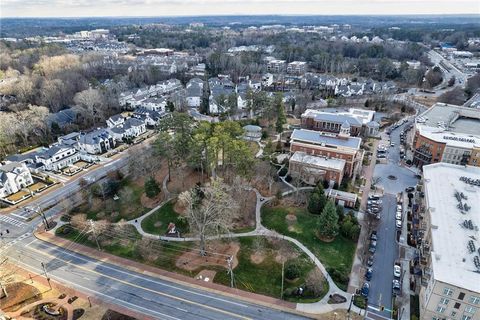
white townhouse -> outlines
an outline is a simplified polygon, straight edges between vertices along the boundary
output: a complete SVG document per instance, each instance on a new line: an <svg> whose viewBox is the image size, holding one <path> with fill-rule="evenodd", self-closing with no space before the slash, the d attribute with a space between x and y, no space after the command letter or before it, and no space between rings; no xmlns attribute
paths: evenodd
<svg viewBox="0 0 480 320"><path fill-rule="evenodd" d="M10 162L0 167L0 197L4 198L21 190L33 184L33 180L31 175L25 163L15 162Z"/></svg>

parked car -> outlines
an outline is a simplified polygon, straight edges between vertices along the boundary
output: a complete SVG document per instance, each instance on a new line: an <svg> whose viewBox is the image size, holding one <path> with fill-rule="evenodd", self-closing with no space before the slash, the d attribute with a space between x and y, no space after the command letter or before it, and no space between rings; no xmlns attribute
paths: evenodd
<svg viewBox="0 0 480 320"><path fill-rule="evenodd" d="M374 263L374 258L372 254L367 260L367 266L372 267Z"/></svg>
<svg viewBox="0 0 480 320"><path fill-rule="evenodd" d="M411 186L409 187L408 187L404 190L407 192L413 192L415 189L416 188Z"/></svg>
<svg viewBox="0 0 480 320"><path fill-rule="evenodd" d="M401 271L402 273L401 267L400 265L396 263L394 266L394 277L396 278L400 278L401 276Z"/></svg>
<svg viewBox="0 0 480 320"><path fill-rule="evenodd" d="M376 195L370 195L368 198L368 200L380 200L380 196Z"/></svg>
<svg viewBox="0 0 480 320"><path fill-rule="evenodd" d="M369 252L373 254L376 252L376 248L377 244L375 240L372 240L370 243L369 248Z"/></svg>
<svg viewBox="0 0 480 320"><path fill-rule="evenodd" d="M397 211L401 211L402 209L402 205L401 204L397 204Z"/></svg>
<svg viewBox="0 0 480 320"><path fill-rule="evenodd" d="M378 205L382 204L382 200L369 200L368 199L367 204L371 205L375 204Z"/></svg>
<svg viewBox="0 0 480 320"><path fill-rule="evenodd" d="M401 288L400 281L396 279L395 278L392 282L392 291L393 295L397 295L401 292Z"/></svg>
<svg viewBox="0 0 480 320"><path fill-rule="evenodd" d="M374 241L378 240L377 231L375 230L373 231L372 231L370 236L370 240L376 240Z"/></svg>
<svg viewBox="0 0 480 320"><path fill-rule="evenodd" d="M380 212L381 210L378 208L368 208L367 211L367 213L372 214L376 214Z"/></svg>
<svg viewBox="0 0 480 320"><path fill-rule="evenodd" d="M370 284L367 282L365 282L362 287L361 290L361 295L365 297L368 297L369 293Z"/></svg>
<svg viewBox="0 0 480 320"><path fill-rule="evenodd" d="M381 215L379 211L378 213L376 213L375 217L378 221L379 220L381 219Z"/></svg>
<svg viewBox="0 0 480 320"><path fill-rule="evenodd" d="M369 281L372 279L373 274L373 270L372 268L368 268L365 274L365 278L368 282Z"/></svg>
<svg viewBox="0 0 480 320"><path fill-rule="evenodd" d="M397 211L396 214L395 218L397 219L395 220L402 220L402 211Z"/></svg>
<svg viewBox="0 0 480 320"><path fill-rule="evenodd" d="M396 228L401 229L402 227L402 220L396 220L395 224L396 222Z"/></svg>

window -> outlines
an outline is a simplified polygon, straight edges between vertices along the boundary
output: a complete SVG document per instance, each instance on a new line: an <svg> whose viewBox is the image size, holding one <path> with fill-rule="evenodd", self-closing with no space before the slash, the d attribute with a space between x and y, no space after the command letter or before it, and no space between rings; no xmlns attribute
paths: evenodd
<svg viewBox="0 0 480 320"><path fill-rule="evenodd" d="M465 293L461 292L460 293L458 297L459 300L463 300L465 296Z"/></svg>
<svg viewBox="0 0 480 320"><path fill-rule="evenodd" d="M445 298L442 297L440 300L440 304L447 305L449 301L449 299Z"/></svg>
<svg viewBox="0 0 480 320"><path fill-rule="evenodd" d="M439 305L436 310L438 313L442 313L447 309L443 306L441 306Z"/></svg>
<svg viewBox="0 0 480 320"><path fill-rule="evenodd" d="M457 302L458 303L455 303L454 307L455 309L459 309L461 305L461 304Z"/></svg>
<svg viewBox="0 0 480 320"><path fill-rule="evenodd" d="M447 288L444 288L443 294L448 296L452 296L453 292L454 291L450 288L446 287Z"/></svg>
<svg viewBox="0 0 480 320"><path fill-rule="evenodd" d="M451 313L451 317L454 318L456 317L457 313L456 311L452 311Z"/></svg>
<svg viewBox="0 0 480 320"><path fill-rule="evenodd" d="M477 309L474 307L470 306L466 306L465 308L465 312L468 313L474 314L475 313Z"/></svg>
<svg viewBox="0 0 480 320"><path fill-rule="evenodd" d="M475 304L476 304L476 305L480 303L480 297L476 296L471 296L469 300L470 303Z"/></svg>
<svg viewBox="0 0 480 320"><path fill-rule="evenodd" d="M462 318L462 320L471 320L472 318L472 317L467 315L463 315Z"/></svg>

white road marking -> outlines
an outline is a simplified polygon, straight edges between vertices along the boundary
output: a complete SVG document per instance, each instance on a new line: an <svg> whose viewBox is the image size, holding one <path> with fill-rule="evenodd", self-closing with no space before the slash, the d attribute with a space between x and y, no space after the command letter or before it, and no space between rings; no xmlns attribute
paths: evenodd
<svg viewBox="0 0 480 320"><path fill-rule="evenodd" d="M239 303L227 300L213 296L207 295L204 292L200 293L171 285L163 283L150 279L137 275L115 268L110 267L105 265L101 265L101 267L112 270L119 273L125 274L125 275L145 280L146 281L157 284L174 289L178 291L182 291L203 297L208 297L208 298L239 306L243 307L248 308L249 306ZM61 258L63 254L71 256L88 263L92 263L96 265L100 265L100 263L96 261L92 261L82 258L79 253L75 254L72 254L66 251L64 251L57 257ZM48 249L52 249L51 247ZM60 250L62 249L57 249Z"/></svg>
<svg viewBox="0 0 480 320"><path fill-rule="evenodd" d="M108 295L94 290L83 286L79 284L65 279L61 279L55 275L51 275L50 278L55 278L61 283L67 282L68 283L75 287L76 286L82 289L93 293L97 295L105 297L107 301L112 300L117 301L117 305L121 306L128 305L132 306L131 310L135 311L139 309L143 309L145 311L156 314L160 316L165 317L176 320L183 320L178 318L159 312L151 310L152 309L142 307L123 300L118 299ZM11 258L13 259L27 268L35 271L39 274L43 274L43 270L30 266L19 260L15 258Z"/></svg>

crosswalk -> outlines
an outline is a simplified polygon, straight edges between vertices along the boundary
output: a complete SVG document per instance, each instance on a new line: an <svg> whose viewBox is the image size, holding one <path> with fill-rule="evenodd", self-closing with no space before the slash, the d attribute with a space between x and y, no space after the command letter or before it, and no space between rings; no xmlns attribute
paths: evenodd
<svg viewBox="0 0 480 320"><path fill-rule="evenodd" d="M9 224L13 226L20 227L22 227L27 224L26 223L22 221L20 219L10 215L4 215L0 216L0 225L4 223ZM25 221L27 219L23 220Z"/></svg>
<svg viewBox="0 0 480 320"><path fill-rule="evenodd" d="M0 243L0 253L2 253L12 246L16 243L25 239L31 236L33 234L28 232L8 242L2 243Z"/></svg>

